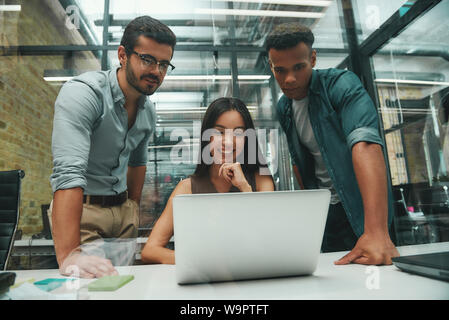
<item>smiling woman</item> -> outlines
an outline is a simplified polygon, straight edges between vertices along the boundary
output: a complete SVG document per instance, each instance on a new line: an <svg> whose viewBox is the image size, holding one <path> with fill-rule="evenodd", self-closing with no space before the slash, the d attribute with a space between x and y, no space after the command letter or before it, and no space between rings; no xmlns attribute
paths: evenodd
<svg viewBox="0 0 449 320"><path fill-rule="evenodd" d="M175 264L174 251L165 247L173 235L173 198L177 195L183 194L241 192L274 191L274 183L271 175L262 175L259 170L266 166L261 158L257 156L257 160L253 165L247 161L241 163L234 161L243 153L247 155L250 149L248 144L257 143L257 139L252 141L245 136L244 130L254 129L253 121L245 104L237 98L219 98L211 103L203 119L201 131L202 140L201 144L200 161L194 173L191 177L181 181L176 187L168 200L167 205L152 231L148 240L142 252L142 261L146 263L158 263ZM204 133L211 131L210 135Z"/></svg>
<svg viewBox="0 0 449 320"><path fill-rule="evenodd" d="M212 102L205 114L202 122L201 133L202 140L201 143L199 163L194 173L197 176L206 176L209 172L211 164L222 164L224 160L229 160L233 162L238 158L244 171L254 172L261 167L267 166L263 157L260 153L259 146L257 139L250 139L250 136L244 133L251 132L255 129L253 121L247 107L241 100L233 98L219 98ZM228 154L228 158L222 158ZM256 161L249 161L254 158Z"/></svg>

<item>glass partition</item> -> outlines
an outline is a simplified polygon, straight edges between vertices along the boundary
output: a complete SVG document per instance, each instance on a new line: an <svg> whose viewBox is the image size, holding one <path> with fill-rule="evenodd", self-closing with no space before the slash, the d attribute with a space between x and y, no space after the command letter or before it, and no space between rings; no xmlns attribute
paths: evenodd
<svg viewBox="0 0 449 320"><path fill-rule="evenodd" d="M147 177L144 188L144 194L149 195L141 206L141 225L143 232L150 229L166 205L166 201L179 180L187 177L196 169L194 164L173 164L169 159L178 141L169 141L172 130L185 130L188 138L186 150L190 153L195 144L194 129L195 124L199 126L206 108L214 99L224 96L238 96L247 104L258 128L265 130L266 157L279 190L286 190L298 188L291 174L290 161L285 139L280 130L275 114L274 106L278 99L280 90L272 77L263 47L266 36L275 24L290 21L298 21L310 27L316 35L315 48L318 52L317 68L337 67L348 55L348 51L338 1L325 1L321 3L299 4L263 1L188 1L174 0L161 2L148 6L146 1L131 1L111 0L108 30L108 45L119 45L126 24L137 16L147 14L161 20L171 27L177 36L177 45L172 61L176 68L165 80L159 91L150 98L156 105L158 129L152 143L149 147L150 161L147 167ZM109 66L118 66L116 51L109 51ZM274 157L280 157L285 163L279 165Z"/></svg>
<svg viewBox="0 0 449 320"><path fill-rule="evenodd" d="M449 2L443 1L413 22L396 37L392 39L373 56L374 79L379 97L379 111L383 124L388 153L389 165L397 204L396 230L399 244L408 244L447 241L449 237L449 196L448 192L449 182L449 152L447 146L447 132L449 81L449 24L446 18L449 11ZM442 22L435 25L435 21Z"/></svg>
<svg viewBox="0 0 449 320"><path fill-rule="evenodd" d="M395 13L399 10L401 16L407 12L409 8L413 5L415 1L405 0L357 0L352 2L354 9L354 14L356 18L356 26L358 30L358 40L360 44L365 40Z"/></svg>
<svg viewBox="0 0 449 320"><path fill-rule="evenodd" d="M102 40L102 28L94 25L94 21L103 17L104 5L104 1L100 0L96 1L79 0L77 1L64 1L52 0L46 1L30 0L28 1L7 1L3 1L4 7L0 12L0 25L2 29L1 33L3 34L2 45L15 46L35 45L35 46L76 45L94 45L101 44Z"/></svg>
<svg viewBox="0 0 449 320"><path fill-rule="evenodd" d="M136 16L149 15L167 24L177 35L177 43L172 62L176 67L150 99L154 102L157 116L156 130L148 147L149 158L141 205L141 236L146 236L163 210L169 196L178 182L193 173L195 166L192 155L199 139L197 133L206 108L216 98L227 96L240 97L248 106L256 126L261 132L259 139L278 190L290 190L299 188L292 171L286 139L276 118L275 106L282 93L271 73L264 48L265 39L275 24L290 21L297 21L310 27L315 35L314 47L317 52L317 68L346 67L351 53L348 46L341 1L303 1L168 0L164 1L126 0L93 1L89 0L11 0L2 5L0 14L0 170L23 169L26 173L22 191L20 229L23 239L39 238L44 224L44 206L50 204L53 196L49 182L52 167L51 138L54 102L63 83L74 76L88 71L118 68L117 50L126 25ZM416 31L412 25L373 57L379 94L383 100L395 101L393 93L401 97L400 102L413 99L427 107L420 107L430 120L411 123L417 113L412 114L401 104L402 120L390 112L394 102L385 102L381 108L387 139L390 158L394 185L433 181L434 176L443 179L442 160L425 161L434 148L434 121L431 115L432 102L441 122L441 101L446 85L423 85L419 92L404 96L404 92L417 85L381 82L386 79L416 80L446 82L447 62L447 42L444 32L446 24L419 26L420 21L444 20L440 9L416 21ZM415 162L398 157L417 144L402 137L428 131L426 146L421 147ZM367 38L373 29L364 22L369 2L351 1L356 4L360 19L359 42ZM381 5L379 25L406 1L390 1ZM439 127L440 145L444 147L445 122ZM183 159L179 147L188 155ZM420 37L411 38L419 31Z"/></svg>

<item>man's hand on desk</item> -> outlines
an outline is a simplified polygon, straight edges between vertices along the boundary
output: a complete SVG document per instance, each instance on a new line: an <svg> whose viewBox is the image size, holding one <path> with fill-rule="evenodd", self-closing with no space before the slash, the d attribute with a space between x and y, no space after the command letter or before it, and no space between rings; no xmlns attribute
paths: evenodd
<svg viewBox="0 0 449 320"><path fill-rule="evenodd" d="M398 251L392 242L388 234L376 234L364 233L358 240L354 248L342 258L335 262L336 265L342 265L352 263L368 265L388 265L392 264L391 258L399 256L399 252Z"/></svg>
<svg viewBox="0 0 449 320"><path fill-rule="evenodd" d="M83 278L99 278L103 276L110 275L118 275L118 273L113 266L110 260L95 256L87 255L78 252L74 252L67 257L59 268L61 275L78 277Z"/></svg>

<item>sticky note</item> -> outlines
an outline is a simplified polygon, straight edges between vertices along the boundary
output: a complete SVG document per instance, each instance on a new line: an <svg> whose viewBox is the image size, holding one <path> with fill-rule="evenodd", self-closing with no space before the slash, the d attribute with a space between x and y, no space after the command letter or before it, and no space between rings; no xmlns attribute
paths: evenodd
<svg viewBox="0 0 449 320"><path fill-rule="evenodd" d="M51 291L61 286L64 282L73 280L74 279L64 278L48 278L43 280L35 282L34 283L38 288L47 292Z"/></svg>
<svg viewBox="0 0 449 320"><path fill-rule="evenodd" d="M25 278L27 279L22 279L16 280L14 285L9 288L12 289L16 288L25 283L33 283L35 282L35 278Z"/></svg>
<svg viewBox="0 0 449 320"><path fill-rule="evenodd" d="M105 276L94 281L88 284L88 291L115 291L129 282L134 279L134 275L112 275L110 276Z"/></svg>

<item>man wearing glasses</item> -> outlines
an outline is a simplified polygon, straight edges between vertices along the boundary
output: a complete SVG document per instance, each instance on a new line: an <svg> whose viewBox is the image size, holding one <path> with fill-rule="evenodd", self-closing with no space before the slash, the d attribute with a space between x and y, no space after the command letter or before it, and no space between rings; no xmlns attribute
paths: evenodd
<svg viewBox="0 0 449 320"><path fill-rule="evenodd" d="M118 51L120 66L117 70L87 72L68 81L62 88L56 100L52 138L53 170L50 180L54 196L49 214L51 218L56 255L61 274L67 275L74 274L81 277L92 278L116 273L111 261L103 257L86 255L81 252L80 246L107 238L137 238L139 222L139 204L145 176L148 153L147 149L150 137L155 127L155 113L153 105L147 97L151 95L158 89L165 77L174 67L170 62L173 56L176 37L170 29L159 21L148 16L142 16L131 21L125 29Z"/></svg>

